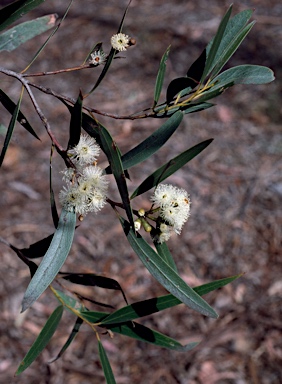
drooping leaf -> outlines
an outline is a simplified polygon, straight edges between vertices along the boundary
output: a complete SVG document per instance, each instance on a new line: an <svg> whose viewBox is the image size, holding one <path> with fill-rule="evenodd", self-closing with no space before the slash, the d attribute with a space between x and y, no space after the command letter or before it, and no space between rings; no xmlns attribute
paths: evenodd
<svg viewBox="0 0 282 384"><path fill-rule="evenodd" d="M21 250L11 244L2 238L0 236L0 242L1 242L12 249L17 255L21 261L22 260L29 268L31 277L31 279L37 269L37 265L33 262L27 259L25 255L21 252Z"/></svg>
<svg viewBox="0 0 282 384"><path fill-rule="evenodd" d="M21 102L23 95L23 88L18 102L15 108L10 121L7 131L3 146L0 157L0 167L1 167L5 157L10 141L11 140L14 129L15 126L17 121L20 108Z"/></svg>
<svg viewBox="0 0 282 384"><path fill-rule="evenodd" d="M240 65L235 67L234 67L227 70L218 75L213 81L217 84L218 87L223 86L226 84L263 84L271 82L275 79L273 71L267 67L255 65Z"/></svg>
<svg viewBox="0 0 282 384"><path fill-rule="evenodd" d="M53 37L60 27L62 23L67 15L70 8L74 0L70 0L70 1L61 19L58 24L51 33L46 40L38 50L33 57L27 66L22 72L23 73L27 71L37 58L47 45L51 38Z"/></svg>
<svg viewBox="0 0 282 384"><path fill-rule="evenodd" d="M33 20L22 23L8 30L0 35L0 51L7 51L11 52L17 48L22 44L36 36L54 27L57 17L56 13L50 15L44 16Z"/></svg>
<svg viewBox="0 0 282 384"><path fill-rule="evenodd" d="M13 2L0 10L0 31L1 31L25 14L41 4L41 3L45 1L46 0L20 0Z"/></svg>
<svg viewBox="0 0 282 384"><path fill-rule="evenodd" d="M221 21L219 27L210 47L211 48L207 50L207 58L205 68L202 75L201 82L205 79L205 77L209 74L213 67L214 60L219 49L219 47L222 41L227 25L229 19L231 15L232 9L232 5L231 5Z"/></svg>
<svg viewBox="0 0 282 384"><path fill-rule="evenodd" d="M116 324L130 321L162 311L166 309L171 308L180 304L184 304L181 301L171 294L163 296L149 299L137 302L119 309L101 320L101 324L105 325L110 324ZM195 292L201 296L224 286L230 283L238 278L242 276L242 274L218 280L208 283L192 288ZM87 317L91 316L91 312L87 312Z"/></svg>
<svg viewBox="0 0 282 384"><path fill-rule="evenodd" d="M51 243L36 272L29 284L24 296L22 304L22 312L31 306L47 288L52 282L67 258L69 252L72 244L74 234L76 221L76 213L62 210L58 227L52 239Z"/></svg>
<svg viewBox="0 0 282 384"><path fill-rule="evenodd" d="M161 148L176 130L180 124L183 118L183 113L179 111L171 116L161 127L154 132L147 138L138 145L122 156L121 158L124 169L128 169L133 166L147 159Z"/></svg>
<svg viewBox="0 0 282 384"><path fill-rule="evenodd" d="M122 164L121 157L119 149L117 145L113 140L110 134L106 128L99 124L98 131L99 129L100 138L101 142L101 146L107 157L113 174L115 178L117 185L123 204L125 210L130 223L134 229L134 224L127 186L125 173Z"/></svg>
<svg viewBox="0 0 282 384"><path fill-rule="evenodd" d="M149 343L164 348L181 352L185 352L189 351L199 344L199 342L192 342L184 346L180 343L172 338L169 337L161 333L149 328L135 322L127 322L129 323L124 323L120 325L111 325L107 326L107 329L110 329L112 332L124 335L135 339L141 341Z"/></svg>
<svg viewBox="0 0 282 384"><path fill-rule="evenodd" d="M202 53L190 67L187 72L187 77L192 79L193 81L194 79L194 86L193 84L189 86L192 88L192 89L197 86L201 79L205 67L206 59L206 49L204 49Z"/></svg>
<svg viewBox="0 0 282 384"><path fill-rule="evenodd" d="M16 107L16 105L2 89L0 89L0 101L2 104L10 114L14 114L13 113ZM40 140L40 139L33 129L29 123L27 119L21 111L19 109L17 120L23 127L37 139Z"/></svg>
<svg viewBox="0 0 282 384"><path fill-rule="evenodd" d="M191 160L207 147L214 139L210 139L196 145L172 159L167 163L158 169L145 179L136 189L131 196L131 199L153 188L174 173L184 165Z"/></svg>
<svg viewBox="0 0 282 384"><path fill-rule="evenodd" d="M195 85L195 81L190 78L185 77L181 77L173 80L169 83L166 94L166 103L169 104L177 94L185 89L194 87Z"/></svg>
<svg viewBox="0 0 282 384"><path fill-rule="evenodd" d="M82 115L83 97L81 91L80 91L76 102L73 107L71 111L71 115L70 126L69 135L68 150L71 148L75 147L79 142L81 134L82 119Z"/></svg>
<svg viewBox="0 0 282 384"><path fill-rule="evenodd" d="M114 279L90 273L65 273L67 274L63 276L64 279L76 284L87 286L96 286L102 288L113 290L117 290L121 292L124 298L125 302L127 302L127 300L123 290L119 283Z"/></svg>
<svg viewBox="0 0 282 384"><path fill-rule="evenodd" d="M199 342L193 342L183 346L182 344L175 340L161 333L149 328L135 322L130 321L125 323L110 324L106 325L99 325L104 329L108 329L112 332L124 335L135 339L141 341L153 344L156 346L158 346L169 349L183 352L188 351L195 347ZM92 311L90 312L82 311L81 314L85 320L95 324L99 324L110 314L103 312L96 312Z"/></svg>
<svg viewBox="0 0 282 384"><path fill-rule="evenodd" d="M58 326L62 316L63 312L63 306L59 305L54 311L48 319L37 338L24 358L20 364L15 374L18 375L31 365L31 364L39 355L47 345L52 337Z"/></svg>
<svg viewBox="0 0 282 384"><path fill-rule="evenodd" d="M52 142L51 148L49 166L49 176L50 194L50 198L51 212L54 225L55 229L56 228L58 227L59 219L58 211L57 210L55 198L52 183L52 158L54 150L54 145Z"/></svg>
<svg viewBox="0 0 282 384"><path fill-rule="evenodd" d="M100 340L98 340L98 345L99 355L103 370L107 384L114 384L116 383L111 366L109 361L105 350Z"/></svg>
<svg viewBox="0 0 282 384"><path fill-rule="evenodd" d="M82 319L78 317L76 320L75 324L67 340L56 357L52 359L49 363L52 363L59 359L67 349L73 341L78 333L83 322L83 320Z"/></svg>
<svg viewBox="0 0 282 384"><path fill-rule="evenodd" d="M141 236L139 233L135 234L131 228L129 228L128 223L120 216L120 221L121 223L129 243L144 265L162 286L189 307L200 313L210 317L217 318L218 316L216 312L210 307L208 303L199 296L192 288L188 286L174 270L159 256Z"/></svg>
<svg viewBox="0 0 282 384"><path fill-rule="evenodd" d="M20 249L20 250L24 256L30 259L36 258L43 257L47 251L53 238L54 234L52 234L48 236L47 237L40 240L35 243L31 244L28 248L24 248Z"/></svg>
<svg viewBox="0 0 282 384"><path fill-rule="evenodd" d="M153 110L157 104L159 100L163 84L165 75L166 68L166 64L170 50L171 45L166 50L162 57L159 68L156 80L154 95L154 101Z"/></svg>

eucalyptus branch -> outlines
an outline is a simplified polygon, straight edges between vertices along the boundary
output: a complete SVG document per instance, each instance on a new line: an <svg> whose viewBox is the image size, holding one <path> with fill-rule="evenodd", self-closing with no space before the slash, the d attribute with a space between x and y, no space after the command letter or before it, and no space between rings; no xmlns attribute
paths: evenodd
<svg viewBox="0 0 282 384"><path fill-rule="evenodd" d="M43 113L36 100L30 88L28 81L24 79L23 75L19 73L0 67L0 72L1 72L7 75L15 78L19 80L25 88L28 94L37 113L44 125L48 134L50 137L56 149L61 155L65 152L64 148L60 145L53 133L47 119Z"/></svg>
<svg viewBox="0 0 282 384"><path fill-rule="evenodd" d="M54 75L62 73L64 73L81 70L84 69L93 68L94 66L90 64L87 64L83 65L70 68L68 68L52 71L43 72L33 73L26 73L21 76L25 77L37 77L41 76Z"/></svg>

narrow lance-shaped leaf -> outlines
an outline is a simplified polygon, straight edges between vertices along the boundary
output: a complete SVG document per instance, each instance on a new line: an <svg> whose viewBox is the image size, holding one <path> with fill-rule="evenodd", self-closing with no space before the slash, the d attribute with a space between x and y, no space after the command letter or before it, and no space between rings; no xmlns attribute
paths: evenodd
<svg viewBox="0 0 282 384"><path fill-rule="evenodd" d="M74 0L71 0L69 3L63 16L56 27L54 29L43 44L42 45L35 54L27 66L22 72L23 73L27 71L37 58L47 45L50 40L55 34L58 30L60 26L64 20L67 15L70 8Z"/></svg>
<svg viewBox="0 0 282 384"><path fill-rule="evenodd" d="M79 142L81 133L82 119L82 115L83 97L81 91L80 91L76 102L71 110L71 116L70 125L69 136L68 149L75 147Z"/></svg>
<svg viewBox="0 0 282 384"><path fill-rule="evenodd" d="M0 35L0 51L7 51L11 52L17 48L22 44L36 36L54 27L57 18L57 14L52 14L45 16L41 17L34 20L25 22L13 27Z"/></svg>
<svg viewBox="0 0 282 384"><path fill-rule="evenodd" d="M14 114L13 113L16 107L16 105L2 89L0 89L0 101L2 104L10 114ZM21 125L22 126L37 139L40 140L40 139L31 126L28 121L24 114L19 110L17 120Z"/></svg>
<svg viewBox="0 0 282 384"><path fill-rule="evenodd" d="M168 248L167 244L164 242L161 244L156 241L154 241L154 244L159 255L171 268L177 272L177 267L171 253Z"/></svg>
<svg viewBox="0 0 282 384"><path fill-rule="evenodd" d="M82 319L78 317L72 330L67 340L56 357L52 359L49 363L52 363L59 359L71 344L75 338L78 333L83 322L83 320Z"/></svg>
<svg viewBox="0 0 282 384"><path fill-rule="evenodd" d="M52 183L52 160L54 149L54 145L52 142L50 155L49 170L49 174L50 192L50 200L51 212L54 225L55 229L56 228L58 227L59 219L58 211L57 210L55 198Z"/></svg>
<svg viewBox="0 0 282 384"><path fill-rule="evenodd" d="M236 51L242 42L251 30L255 23L256 22L252 22L244 28L243 29L240 33L236 35L230 43L228 47L222 52L222 54L216 63L211 73L211 78L214 78L220 71L227 62Z"/></svg>
<svg viewBox="0 0 282 384"><path fill-rule="evenodd" d="M0 157L0 167L1 167L5 157L6 152L8 148L14 129L15 126L17 121L20 108L21 102L23 95L23 91L24 89L22 87L22 91L18 102L11 118L7 131Z"/></svg>
<svg viewBox="0 0 282 384"><path fill-rule="evenodd" d="M100 340L98 340L98 343L99 355L103 370L107 384L114 384L116 383L111 366L109 361L105 350Z"/></svg>
<svg viewBox="0 0 282 384"><path fill-rule="evenodd" d="M62 210L57 230L55 232L50 245L35 274L29 284L24 296L22 304L22 312L31 306L47 288L52 282L67 258L69 252L72 244L74 234L76 221L76 213Z"/></svg>
<svg viewBox="0 0 282 384"><path fill-rule="evenodd" d="M252 15L253 11L251 10L244 10L236 15L228 21L224 34L219 47L215 56L213 62L211 66L213 68L212 72L213 76L220 71L223 66L235 52L242 41L241 38L245 39L244 38L245 30L250 27L246 25ZM213 38L206 48L208 53L213 43Z"/></svg>
<svg viewBox="0 0 282 384"><path fill-rule="evenodd" d="M154 101L153 110L157 104L159 100L163 84L165 75L166 68L166 64L170 50L171 45L166 50L162 57L159 68L156 80L154 95Z"/></svg>
<svg viewBox="0 0 282 384"><path fill-rule="evenodd" d="M1 31L18 19L28 12L35 8L43 2L46 0L18 0L8 5L0 10L0 31Z"/></svg>
<svg viewBox="0 0 282 384"><path fill-rule="evenodd" d="M118 146L113 140L110 134L105 127L104 128L100 123L98 128L100 136L101 144L102 148L106 155L108 159L109 163L117 184L118 188L123 204L125 210L130 223L134 228L134 223L132 213L129 197L125 174L123 169L120 152Z"/></svg>
<svg viewBox="0 0 282 384"><path fill-rule="evenodd" d="M207 54L207 58L205 68L202 76L201 81L202 82L212 69L212 66L218 50L224 35L225 30L232 11L232 5L231 5L226 13L223 18L220 24L216 34L212 42L211 48L210 49Z"/></svg>
<svg viewBox="0 0 282 384"><path fill-rule="evenodd" d="M161 167L145 179L136 189L131 196L131 199L151 189L174 173L179 169L185 164L191 160L207 147L214 139L210 139L196 145L172 159L167 163Z"/></svg>
<svg viewBox="0 0 282 384"><path fill-rule="evenodd" d="M114 279L106 277L107 276L101 276L90 273L64 273L64 276L62 276L64 279L76 284L87 286L96 286L102 288L113 290L117 290L121 292L126 303L127 303L127 300L123 290L119 283Z"/></svg>
<svg viewBox="0 0 282 384"><path fill-rule="evenodd" d="M63 306L58 306L54 311L48 319L46 323L37 338L24 358L20 364L15 374L18 375L31 365L31 364L39 355L47 345L57 328L61 319L63 311Z"/></svg>
<svg viewBox="0 0 282 384"><path fill-rule="evenodd" d="M179 111L171 116L161 127L154 132L147 138L138 145L122 156L121 158L124 169L128 169L133 166L138 164L143 161L147 159L159 150L163 146L176 130L179 126L183 119L183 113Z"/></svg>
<svg viewBox="0 0 282 384"><path fill-rule="evenodd" d="M189 351L195 347L200 343L198 342L192 342L186 345L183 345L174 339L167 336L161 333L150 328L144 326L135 322L127 322L129 323L124 323L120 325L112 325L107 326L107 329L110 329L112 332L124 335L135 339L141 341L152 344L156 346L162 347L168 349L181 352L185 352Z"/></svg>
<svg viewBox="0 0 282 384"><path fill-rule="evenodd" d="M186 345L183 345L177 341L161 333L149 328L135 322L130 321L125 323L117 324L100 325L104 329L109 329L111 332L120 334L141 341L172 350L183 352L189 351L195 347L199 342L193 342ZM104 312L87 312L83 311L85 312L81 312L82 317L87 321L92 322L90 323L100 324L103 320L108 314Z"/></svg>
<svg viewBox="0 0 282 384"><path fill-rule="evenodd" d="M138 233L136 235L130 227L129 229L128 223L121 217L119 218L129 243L144 265L160 284L176 297L189 307L200 313L214 318L218 317L217 313L210 307L208 303L199 296L192 288L188 286L172 268L162 260L162 259Z"/></svg>
<svg viewBox="0 0 282 384"><path fill-rule="evenodd" d="M163 296L149 299L142 301L136 302L132 304L119 309L103 319L100 324L116 324L134 320L135 319L150 315L178 305L183 304L181 301L171 294ZM242 276L242 274L218 280L208 283L192 288L193 290L201 296L224 286L230 283L238 278ZM91 311L85 313L85 315L91 317Z"/></svg>

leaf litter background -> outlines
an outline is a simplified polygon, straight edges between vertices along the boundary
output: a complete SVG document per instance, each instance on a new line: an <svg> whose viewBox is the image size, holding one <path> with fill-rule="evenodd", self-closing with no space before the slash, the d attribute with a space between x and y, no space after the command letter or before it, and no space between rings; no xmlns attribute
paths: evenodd
<svg viewBox="0 0 282 384"><path fill-rule="evenodd" d="M268 85L233 87L215 101L217 106L209 110L186 116L180 128L160 152L132 171L129 186L131 191L152 171L177 154L205 139L214 138L213 144L167 181L189 191L192 202L191 216L180 237L172 238L168 244L172 251L183 279L192 286L243 272L244 276L234 283L205 297L221 316L218 320L204 318L183 305L143 319L142 323L175 338L184 344L196 340L203 340L192 352L180 353L162 349L117 335L111 340L106 334L102 339L118 383L123 384L134 383L279 384L282 376L281 307L282 290L281 259L282 134L281 130L282 6L279 1L236 1L233 14L247 8L255 8L254 18L258 22L230 62L234 65L249 63L269 66L275 71L276 81ZM165 82L166 86L173 78L183 76L215 32L221 18L230 4L226 1L133 1L125 21L124 32L137 39L137 45L119 56L125 57L114 61L109 74L97 91L86 100L86 104L106 112L121 115L133 113L151 105L155 78L161 57L168 45L172 44ZM66 312L51 344L21 377L13 377L17 367L57 304L51 293L46 293L23 315L19 315L21 301L29 280L28 269L3 243L0 247L1 263L0 381L4 383L53 384L99 383L104 381L98 355L96 338L86 326L82 326L80 333L61 359L52 364L47 364L60 350L73 326L75 319ZM22 109L41 138L41 143L17 126L1 172L1 236L18 247L24 247L52 233L53 229L49 205L48 181L50 141L26 97ZM130 303L163 294L164 290L145 270L126 242L119 224L110 208L106 207L99 215L87 217L76 232L74 244L63 271L92 272L116 279L122 286ZM80 65L93 44L102 40L107 53L111 35L116 31L126 5L125 1L75 1L68 17L31 69L30 73ZM115 138L122 151L128 150L162 124L164 120L151 119L132 121L99 117ZM63 94L76 98L80 88L85 92L90 90L100 72L99 68L72 73L32 79L35 83L47 86ZM38 100L60 142L67 144L69 116L63 104L49 96L35 92ZM21 72L45 39L45 34L25 44L15 52L1 54L2 66ZM124 303L120 292L68 285L76 291L97 301L109 303L119 309ZM62 17L67 1L49 1L22 19L26 20L56 11ZM13 80L1 75L1 86L16 101L21 87ZM56 155L53 165L55 193L60 191L62 162ZM134 207L148 207L148 195L135 199ZM7 126L9 119L1 108L1 122ZM116 197L113 181L109 196Z"/></svg>

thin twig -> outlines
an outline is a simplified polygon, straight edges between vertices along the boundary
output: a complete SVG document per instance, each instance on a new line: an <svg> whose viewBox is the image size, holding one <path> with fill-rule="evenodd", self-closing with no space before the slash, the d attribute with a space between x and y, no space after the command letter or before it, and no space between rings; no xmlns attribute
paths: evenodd
<svg viewBox="0 0 282 384"><path fill-rule="evenodd" d="M64 148L61 146L55 137L45 116L41 110L30 88L29 83L27 80L25 80L22 74L0 67L0 72L1 72L7 75L15 78L19 80L25 88L28 94L37 113L43 123L45 127L47 132L56 148L56 149L61 155L65 152Z"/></svg>
<svg viewBox="0 0 282 384"><path fill-rule="evenodd" d="M34 77L50 75L54 75L62 73L70 72L80 70L82 69L93 68L93 65L89 64L84 64L86 65L75 66L77 67L68 68L52 71L45 72L31 73L26 73L21 76L25 77Z"/></svg>

